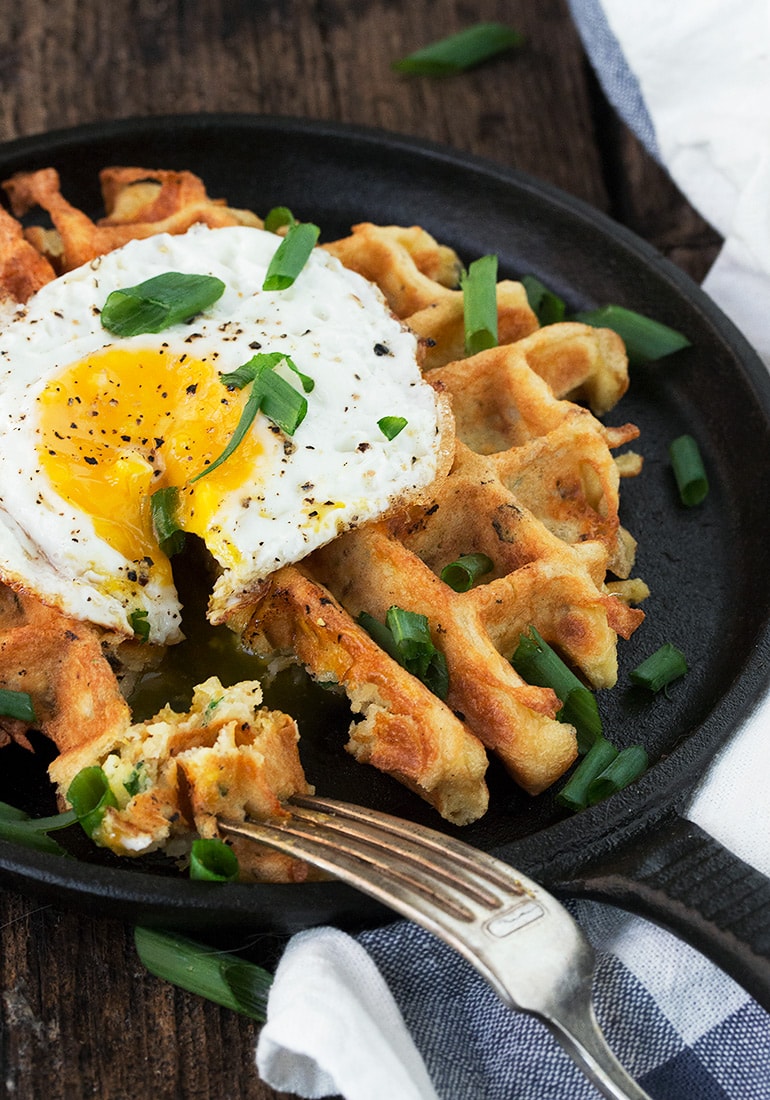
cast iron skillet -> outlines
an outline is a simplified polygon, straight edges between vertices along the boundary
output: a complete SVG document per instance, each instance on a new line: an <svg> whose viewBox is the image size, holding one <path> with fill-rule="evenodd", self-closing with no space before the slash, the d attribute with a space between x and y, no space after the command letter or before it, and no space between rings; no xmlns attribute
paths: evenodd
<svg viewBox="0 0 770 1100"><path fill-rule="evenodd" d="M639 540L637 571L652 587L645 624L620 649L620 685L600 698L606 730L617 745L643 741L655 764L633 788L576 817L564 817L547 794L533 800L514 789L494 765L490 768L491 807L485 819L462 831L463 839L503 857L559 892L607 899L665 923L709 954L770 1008L770 883L680 816L690 793L720 746L733 734L764 689L768 664L770 591L766 538L770 501L770 378L747 344L695 285L642 241L577 200L522 175L437 147L388 134L296 119L205 115L120 121L24 139L0 149L0 174L54 164L72 201L95 215L101 211L97 172L108 164L192 169L204 178L210 194L264 214L274 205L288 205L299 218L316 220L326 240L345 234L356 221L421 225L457 250L465 263L489 251L499 254L502 276L533 272L578 309L616 301L676 327L690 337L692 347L652 366L634 370L631 391L609 419L640 425L645 473L623 486L623 520ZM283 934L326 921L353 928L389 919L392 915L342 884L218 886L188 882L156 863L128 864L81 847L78 860L44 856L0 842L0 875L7 886L128 920L235 937L261 932ZM450 831L425 805L384 776L354 764L342 749L349 714L326 695L307 705L301 753L317 792L379 807ZM712 483L704 505L690 511L678 504L666 458L666 443L687 430L701 445ZM0 797L36 812L52 811L43 765L14 747L3 750ZM628 685L627 671L666 640L684 648L692 670L668 693L651 699Z"/></svg>

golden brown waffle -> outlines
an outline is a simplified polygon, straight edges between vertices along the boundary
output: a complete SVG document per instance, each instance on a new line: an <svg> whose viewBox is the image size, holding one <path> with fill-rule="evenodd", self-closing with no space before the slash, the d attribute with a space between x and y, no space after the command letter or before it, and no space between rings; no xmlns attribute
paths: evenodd
<svg viewBox="0 0 770 1100"><path fill-rule="evenodd" d="M589 410L561 398L563 393L584 396L602 411L624 393L628 383L623 345L614 333L572 323L537 330L518 284L504 284L499 296L518 304L508 318L514 335L504 346L427 370L428 379L451 398L458 431L455 458L449 476L436 484L431 502L346 534L315 553L298 569L283 570L265 585L243 629L247 643L265 653L275 648L296 654L316 678L340 681L365 721L352 724L349 751L406 782L453 821L472 820L483 806L479 771L472 787L465 771L456 783L446 730L455 720L498 755L515 780L529 793L540 793L567 769L576 756L575 730L555 719L560 704L552 690L525 685L509 662L522 636L532 625L596 688L610 687L617 677L616 636L628 637L644 616L604 585L608 572L625 579L633 563L635 543L618 521L619 470L610 451L639 434L633 425L606 429ZM443 323L448 311L456 309L457 293L425 274L453 270L444 250L419 231L363 226L348 239L328 247L346 263L378 281L395 311L411 324L414 316L442 318L435 334L423 329L436 362L457 345ZM382 621L392 605L427 616L434 644L446 654L450 688L445 704L434 698L429 722L423 710L425 688L403 672L398 680L392 662L354 621L364 611ZM492 559L492 571L468 593L456 593L440 579L441 569L461 555L480 552ZM399 733L408 720L405 705L414 717L409 738ZM638 461L626 458L625 470L636 473ZM436 787L436 759L442 762L442 780Z"/></svg>

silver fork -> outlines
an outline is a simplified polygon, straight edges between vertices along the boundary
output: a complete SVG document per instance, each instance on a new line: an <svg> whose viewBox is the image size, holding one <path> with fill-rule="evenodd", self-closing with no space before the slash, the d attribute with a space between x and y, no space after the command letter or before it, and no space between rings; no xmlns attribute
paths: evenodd
<svg viewBox="0 0 770 1100"><path fill-rule="evenodd" d="M613 1055L597 1023L590 993L595 962L593 950L573 918L546 890L505 863L435 831L389 815L334 800L302 796L287 802L290 818L268 823L219 821L221 834L247 838L307 861L368 894L432 932L466 958L510 1007L538 1017L602 1094L612 1100L651 1100Z"/></svg>

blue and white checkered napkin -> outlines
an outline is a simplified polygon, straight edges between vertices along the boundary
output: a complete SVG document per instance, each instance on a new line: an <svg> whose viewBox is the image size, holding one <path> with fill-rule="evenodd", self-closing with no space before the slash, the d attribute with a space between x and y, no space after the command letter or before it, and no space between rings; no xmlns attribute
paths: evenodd
<svg viewBox="0 0 770 1100"><path fill-rule="evenodd" d="M401 921L353 939L334 929L314 930L293 938L279 966L257 1052L259 1073L275 1087L310 1099L340 1094L349 1100L588 1100L598 1095L535 1019L507 1010L473 969L447 947L412 923ZM573 16L609 99L702 213L727 241L704 285L770 365L770 15L767 0L603 0L570 0ZM597 1014L613 1050L655 1100L770 1100L770 1017L738 986L687 944L652 924L598 903L580 902L570 906L599 954L595 996ZM770 875L770 706L768 702L748 720L711 770L687 815L760 871Z"/></svg>

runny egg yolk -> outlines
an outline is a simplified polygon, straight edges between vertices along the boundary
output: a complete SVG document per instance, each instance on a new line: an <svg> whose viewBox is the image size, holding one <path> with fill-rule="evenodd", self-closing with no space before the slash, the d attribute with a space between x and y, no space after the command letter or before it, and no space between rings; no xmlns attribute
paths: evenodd
<svg viewBox="0 0 770 1100"><path fill-rule="evenodd" d="M226 494L251 480L264 450L253 432L247 434L233 457L190 486L189 481L222 453L234 433L249 390L229 390L212 363L164 348L144 349L109 347L72 364L50 381L39 395L41 441L38 448L43 468L55 490L79 511L91 517L97 534L130 561L164 562L153 530L150 497L156 490L170 485L180 488L177 521L183 530L207 537L214 514Z"/></svg>

